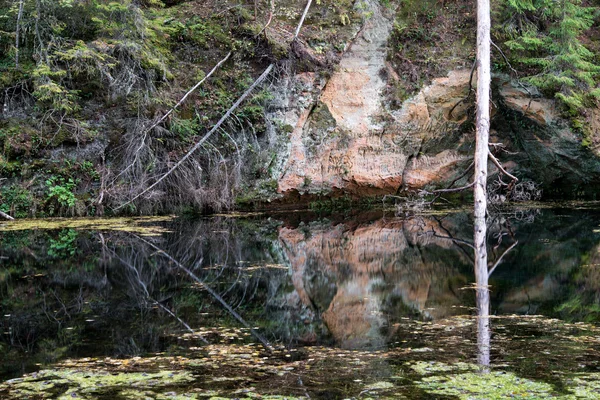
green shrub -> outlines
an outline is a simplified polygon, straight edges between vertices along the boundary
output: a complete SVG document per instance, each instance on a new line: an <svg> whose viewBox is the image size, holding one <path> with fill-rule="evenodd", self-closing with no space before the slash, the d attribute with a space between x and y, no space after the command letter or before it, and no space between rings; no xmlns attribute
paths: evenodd
<svg viewBox="0 0 600 400"><path fill-rule="evenodd" d="M59 177L53 176L46 180L47 190L48 188L47 199L49 200L54 199L62 207L74 207L76 200L75 195L73 191L76 186L76 182L71 178L66 179Z"/></svg>
<svg viewBox="0 0 600 400"><path fill-rule="evenodd" d="M33 204L33 199L31 193L26 189L16 184L6 188L5 188L0 191L0 210L6 213L8 213L17 218L24 218L29 216L31 208Z"/></svg>

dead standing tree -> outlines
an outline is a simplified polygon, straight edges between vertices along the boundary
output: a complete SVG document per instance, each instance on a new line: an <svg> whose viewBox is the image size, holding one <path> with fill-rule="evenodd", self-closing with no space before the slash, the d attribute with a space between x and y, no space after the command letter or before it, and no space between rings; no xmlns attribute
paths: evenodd
<svg viewBox="0 0 600 400"><path fill-rule="evenodd" d="M490 110L491 75L490 48L491 44L490 31L491 27L490 6L490 0L477 0L477 62L478 68L477 81L476 116L476 146L474 160L474 240L475 270L477 290L478 322L478 343L480 350L479 362L483 365L489 365L489 343L490 339L489 320L489 305L487 251L486 239L487 233L486 217L487 207L487 189L488 160L491 154L489 150Z"/></svg>

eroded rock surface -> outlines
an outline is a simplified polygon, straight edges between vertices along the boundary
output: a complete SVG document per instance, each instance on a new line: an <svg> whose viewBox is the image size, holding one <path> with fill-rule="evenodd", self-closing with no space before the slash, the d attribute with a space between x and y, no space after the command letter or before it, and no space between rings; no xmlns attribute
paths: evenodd
<svg viewBox="0 0 600 400"><path fill-rule="evenodd" d="M278 159L276 171L277 191L283 195L344 193L359 197L397 193L402 190L432 189L446 186L462 175L471 162L474 145L473 118L476 75L468 68L449 70L447 75L435 79L395 110L389 108L386 87L399 77L390 72L386 63L393 13L372 1L367 3L370 16L328 79L313 73L302 73L286 82L288 95L279 110L271 116L290 130L287 148ZM585 185L591 190L597 182L600 186L600 164L592 151L582 146L582 140L561 117L553 99L543 98L538 91L505 75L493 76L492 130L491 141L503 145L494 147L497 156L508 171L515 174L522 180L535 180L548 193L567 195ZM465 176L455 182L456 186L467 184L469 177ZM490 172L498 173L490 162Z"/></svg>

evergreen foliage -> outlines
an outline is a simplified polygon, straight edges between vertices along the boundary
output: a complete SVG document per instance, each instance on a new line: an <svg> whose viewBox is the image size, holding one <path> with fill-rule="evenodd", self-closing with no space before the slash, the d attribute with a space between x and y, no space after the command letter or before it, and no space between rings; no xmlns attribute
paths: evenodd
<svg viewBox="0 0 600 400"><path fill-rule="evenodd" d="M136 91L149 93L154 90L156 82L164 81L171 77L167 65L170 53L164 48L167 34L160 23L147 17L151 10L143 10L137 3L127 0L118 2L97 0L77 2L70 0L24 0L22 18L18 19L19 5L17 1L0 1L0 10L3 17L0 21L0 51L5 54L1 61L4 76L1 81L2 86L19 83L25 84L40 106L55 111L73 113L79 110L78 99L92 91L108 87L111 101ZM158 1L145 1L148 6L162 6ZM17 29L20 35L19 44L15 43ZM16 66L15 55L18 51L20 63Z"/></svg>
<svg viewBox="0 0 600 400"><path fill-rule="evenodd" d="M525 80L536 86L546 94L555 96L565 107L566 111L573 116L577 115L588 102L600 98L600 60L582 40L593 26L598 13L598 8L583 4L581 0L508 0L499 8L496 35L509 50L509 55L522 71L526 71Z"/></svg>

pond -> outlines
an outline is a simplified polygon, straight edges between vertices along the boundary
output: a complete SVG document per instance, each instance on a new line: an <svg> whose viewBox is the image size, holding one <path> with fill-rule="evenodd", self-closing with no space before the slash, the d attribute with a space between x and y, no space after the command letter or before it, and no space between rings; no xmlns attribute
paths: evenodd
<svg viewBox="0 0 600 400"><path fill-rule="evenodd" d="M198 219L180 218L26 221L0 223L0 376L0 399L222 399L286 399L405 398L409 399L600 398L600 209L589 207L497 210L489 219L488 251L489 271L474 272L472 244L473 219L465 210L444 210L421 215L397 215L380 211L344 216L322 216L292 212L271 215L221 216Z"/></svg>

